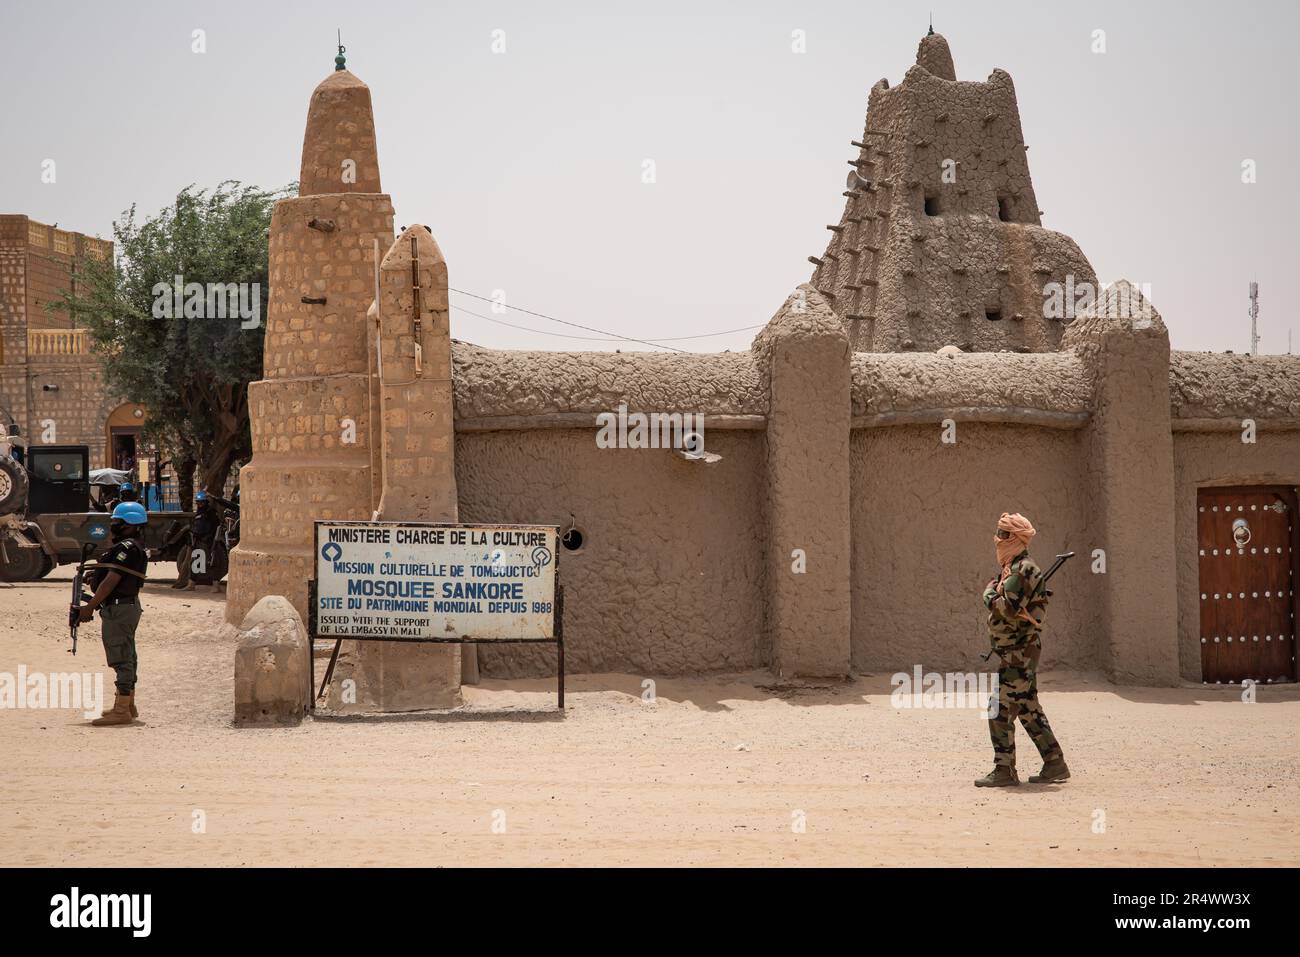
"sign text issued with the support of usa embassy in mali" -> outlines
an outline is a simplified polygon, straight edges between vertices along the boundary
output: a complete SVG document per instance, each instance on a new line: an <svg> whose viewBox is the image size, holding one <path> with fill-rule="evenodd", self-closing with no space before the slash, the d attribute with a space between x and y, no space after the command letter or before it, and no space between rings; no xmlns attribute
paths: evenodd
<svg viewBox="0 0 1300 957"><path fill-rule="evenodd" d="M449 525L320 521L316 523L316 635L321 636L391 639L554 639L557 528L553 526Z"/></svg>

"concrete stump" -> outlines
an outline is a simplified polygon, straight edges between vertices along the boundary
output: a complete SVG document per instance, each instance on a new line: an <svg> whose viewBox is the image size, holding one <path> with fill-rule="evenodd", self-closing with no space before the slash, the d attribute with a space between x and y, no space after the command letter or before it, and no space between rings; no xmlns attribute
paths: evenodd
<svg viewBox="0 0 1300 957"><path fill-rule="evenodd" d="M235 656L234 691L235 707L234 724L241 727L298 725L303 718L310 693L310 646L302 620L289 600L276 594L261 598L245 617L240 628L240 639Z"/></svg>

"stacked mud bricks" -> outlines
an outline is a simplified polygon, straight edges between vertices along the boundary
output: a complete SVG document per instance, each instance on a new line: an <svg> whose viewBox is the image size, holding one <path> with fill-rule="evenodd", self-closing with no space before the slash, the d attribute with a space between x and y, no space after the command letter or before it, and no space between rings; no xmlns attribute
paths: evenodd
<svg viewBox="0 0 1300 957"><path fill-rule="evenodd" d="M371 382L366 314L373 300L376 245L381 256L393 242L393 207L381 189L370 90L350 72L340 69L319 85L312 95L304 138L299 196L276 203L269 235L269 293L263 380L248 387L254 458L241 472L243 540L232 558L227 619L238 623L262 595L279 594L288 598L307 621L307 581L313 577L313 521L319 519L370 520L378 481L378 457L371 416L376 404Z"/></svg>
<svg viewBox="0 0 1300 957"><path fill-rule="evenodd" d="M456 521L457 511L453 440L454 435L447 267L440 249L427 226L413 226L406 230L384 257L381 265L379 315L382 354L381 395L384 479L379 517L424 522Z"/></svg>
<svg viewBox="0 0 1300 957"><path fill-rule="evenodd" d="M454 435L447 265L428 227L417 225L406 229L382 259L374 318L378 329L379 435L382 480L375 517L384 521L455 522L458 514L454 461ZM400 711L451 707L460 703L462 656L476 664L472 646L371 642L358 644L339 670L329 703L337 709ZM356 691L353 702L341 695L342 683L350 678Z"/></svg>
<svg viewBox="0 0 1300 957"><path fill-rule="evenodd" d="M340 67L312 95L304 139L299 196L276 204L269 237L269 295L263 380L249 385L254 460L241 471L244 539L233 555L226 620L237 622L264 595L284 595L308 621L308 582L314 575L314 521L321 519L358 520L455 521L456 506L446 263L427 227L413 226L394 244L393 203L381 190L371 95L364 83ZM445 707L459 703L460 653L456 648L358 642L342 658L330 699L333 706L390 711Z"/></svg>

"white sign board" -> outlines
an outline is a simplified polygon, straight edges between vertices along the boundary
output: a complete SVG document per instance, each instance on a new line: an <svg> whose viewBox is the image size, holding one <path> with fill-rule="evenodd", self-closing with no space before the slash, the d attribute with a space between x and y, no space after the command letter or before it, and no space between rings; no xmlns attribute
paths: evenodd
<svg viewBox="0 0 1300 957"><path fill-rule="evenodd" d="M555 638L556 526L420 524L316 521L315 526L316 570L316 635L397 640L472 638L482 640L520 639L547 640Z"/></svg>

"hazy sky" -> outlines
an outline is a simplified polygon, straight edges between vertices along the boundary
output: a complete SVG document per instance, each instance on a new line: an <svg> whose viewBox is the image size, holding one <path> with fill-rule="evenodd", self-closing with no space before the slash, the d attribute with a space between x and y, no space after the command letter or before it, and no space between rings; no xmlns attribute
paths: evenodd
<svg viewBox="0 0 1300 957"><path fill-rule="evenodd" d="M959 79L982 79L999 66L1014 77L1043 225L1073 236L1103 279L1147 283L1177 348L1248 351L1247 286L1261 282L1261 352L1285 352L1290 326L1300 352L1300 319L1283 292L1297 266L1300 195L1292 165L1300 152L1295 72L1300 3L1286 2L814 2L335 2L0 2L0 210L109 238L113 219L132 202L153 213L185 186L235 179L272 188L297 178L308 95L333 68L335 28L342 28L349 68L373 90L383 186L393 196L398 224L428 223L448 259L452 286L600 329L642 338L678 337L763 324L810 271L842 209L845 160L855 155L870 86L883 77L900 82L933 9L935 28L949 38ZM453 336L493 347L567 349L616 347L509 328L453 309ZM747 348L754 331L676 343L702 350ZM549 333L578 332L531 316L512 313L492 317ZM453 305L493 316L488 305L453 295ZM1258 182L1241 183L1244 159L1257 161ZM56 160L56 183L40 182L45 159ZM806 53L791 52L794 30L806 31ZM642 183L643 161L654 160L658 182ZM1107 53L1091 52L1096 29L1105 30ZM205 31L206 53L191 51L197 29ZM505 53L491 49L497 31L504 31Z"/></svg>

